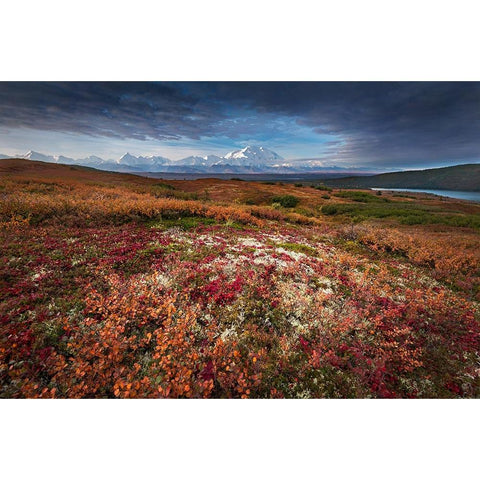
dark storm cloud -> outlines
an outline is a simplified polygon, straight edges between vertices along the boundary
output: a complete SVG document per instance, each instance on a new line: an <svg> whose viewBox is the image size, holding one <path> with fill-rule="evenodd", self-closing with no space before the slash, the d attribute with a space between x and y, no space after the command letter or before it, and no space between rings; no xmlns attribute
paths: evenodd
<svg viewBox="0 0 480 480"><path fill-rule="evenodd" d="M179 88L155 83L101 82L83 83L67 83L13 82L0 84L0 125L9 128L22 127L45 130L77 133L103 137L130 138L140 140L151 139L164 140L185 137L195 139L202 135L215 135L215 123L223 116L213 104L202 103L200 99L181 92Z"/></svg>
<svg viewBox="0 0 480 480"><path fill-rule="evenodd" d="M124 82L102 83L33 83L0 83L0 128L26 127L41 130L78 133L100 137L167 140L223 137L237 139L244 135L263 140L275 137L277 142L295 143L293 127L303 128L311 132L310 143L314 143L316 137L332 135L332 141L324 143L327 159L387 165L431 164L444 161L479 160L480 154L480 83L415 82L387 83L365 82L242 82L130 83Z"/></svg>
<svg viewBox="0 0 480 480"><path fill-rule="evenodd" d="M331 151L335 158L393 165L398 162L405 164L432 161L474 159L480 159L480 83L414 82L358 82L332 82L306 83L262 83L252 88L247 84L219 84L217 97L236 99L244 104L253 106L258 110L295 117L298 124L310 127L317 133L338 135L344 138L343 146L334 145Z"/></svg>

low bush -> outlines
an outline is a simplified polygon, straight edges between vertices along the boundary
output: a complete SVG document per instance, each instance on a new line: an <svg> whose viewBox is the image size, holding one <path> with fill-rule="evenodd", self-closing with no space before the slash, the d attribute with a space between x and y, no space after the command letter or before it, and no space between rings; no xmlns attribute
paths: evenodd
<svg viewBox="0 0 480 480"><path fill-rule="evenodd" d="M315 188L317 190L323 191L332 192L332 188L324 185L322 184L318 184L320 185L314 185L313 188Z"/></svg>
<svg viewBox="0 0 480 480"><path fill-rule="evenodd" d="M338 213L338 209L336 205L334 204L330 204L332 205L326 205L322 206L321 211L323 214L328 215L335 215Z"/></svg>
<svg viewBox="0 0 480 480"><path fill-rule="evenodd" d="M292 195L279 195L281 196L276 196L272 199L272 203L279 203L282 207L287 208L293 208L297 206L300 201L301 200L297 197Z"/></svg>

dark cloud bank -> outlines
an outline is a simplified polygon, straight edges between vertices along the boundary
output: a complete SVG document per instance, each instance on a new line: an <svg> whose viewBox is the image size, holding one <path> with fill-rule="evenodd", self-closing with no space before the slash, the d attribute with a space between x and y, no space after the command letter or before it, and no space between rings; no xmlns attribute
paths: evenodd
<svg viewBox="0 0 480 480"><path fill-rule="evenodd" d="M162 83L96 82L82 83L0 82L0 127L9 128L26 127L41 130L78 133L98 137L167 140L225 137L235 140L244 135L265 139L273 128L267 122L282 117L283 131L276 132L277 140L283 135L287 142L289 125L304 127L321 137L332 135L326 150L332 161L353 162L366 165L375 164L390 167L400 164L406 166L477 162L480 158L480 82L385 82L293 82L194 82Z"/></svg>

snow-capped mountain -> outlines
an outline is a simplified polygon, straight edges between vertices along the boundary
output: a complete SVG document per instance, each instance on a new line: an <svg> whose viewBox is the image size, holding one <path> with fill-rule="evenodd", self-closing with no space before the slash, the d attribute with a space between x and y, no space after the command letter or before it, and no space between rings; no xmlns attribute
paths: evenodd
<svg viewBox="0 0 480 480"><path fill-rule="evenodd" d="M31 150L23 155L17 157L29 160L40 161L52 163L71 164L75 164L79 162L72 158L61 155L57 156L51 155L47 155ZM14 157L9 157L12 158Z"/></svg>
<svg viewBox="0 0 480 480"><path fill-rule="evenodd" d="M174 173L230 173L234 174L251 173L271 173L282 174L286 173L319 172L337 170L345 170L339 167L325 165L323 161L316 159L292 160L284 160L278 153L261 146L249 146L228 153L224 156L211 155L199 156L191 156L178 160L171 160L165 157L152 155L148 156L136 156L127 152L117 160L106 160L94 155L79 159L75 159L60 155L47 155L34 151L30 151L23 155L17 155L16 158L64 164L86 166L102 170L134 173L157 172ZM15 158L8 155L0 156L0 158Z"/></svg>
<svg viewBox="0 0 480 480"><path fill-rule="evenodd" d="M29 150L25 155L21 155L20 158L24 158L25 159L38 161L51 162L56 163L56 160L54 156L46 155L35 151Z"/></svg>
<svg viewBox="0 0 480 480"><path fill-rule="evenodd" d="M263 147L252 146L248 146L242 149L230 152L224 156L220 163L241 166L264 166L274 164L284 159L275 152Z"/></svg>
<svg viewBox="0 0 480 480"><path fill-rule="evenodd" d="M190 156L176 161L160 156L136 156L128 152L117 160L106 160L94 155L79 159L62 156L46 155L32 150L23 155L17 157L27 159L54 163L73 164L87 166L104 170L109 170L139 172L193 172L240 173L244 171L248 173L261 172L282 161L282 157L275 152L261 146L248 146L243 149L232 151L223 156L214 155Z"/></svg>

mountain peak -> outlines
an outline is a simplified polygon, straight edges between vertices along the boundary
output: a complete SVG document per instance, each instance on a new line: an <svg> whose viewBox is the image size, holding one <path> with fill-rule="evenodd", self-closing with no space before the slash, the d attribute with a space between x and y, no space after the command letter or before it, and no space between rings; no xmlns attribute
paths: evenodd
<svg viewBox="0 0 480 480"><path fill-rule="evenodd" d="M228 153L224 158L230 162L233 161L238 161L242 164L248 164L250 165L254 163L262 166L267 165L273 161L283 160L283 158L275 152L261 146L249 145L239 150L233 151Z"/></svg>
<svg viewBox="0 0 480 480"><path fill-rule="evenodd" d="M122 163L127 164L130 162L135 162L139 159L136 156L132 155L128 152L127 152L123 154L118 161L118 163Z"/></svg>

